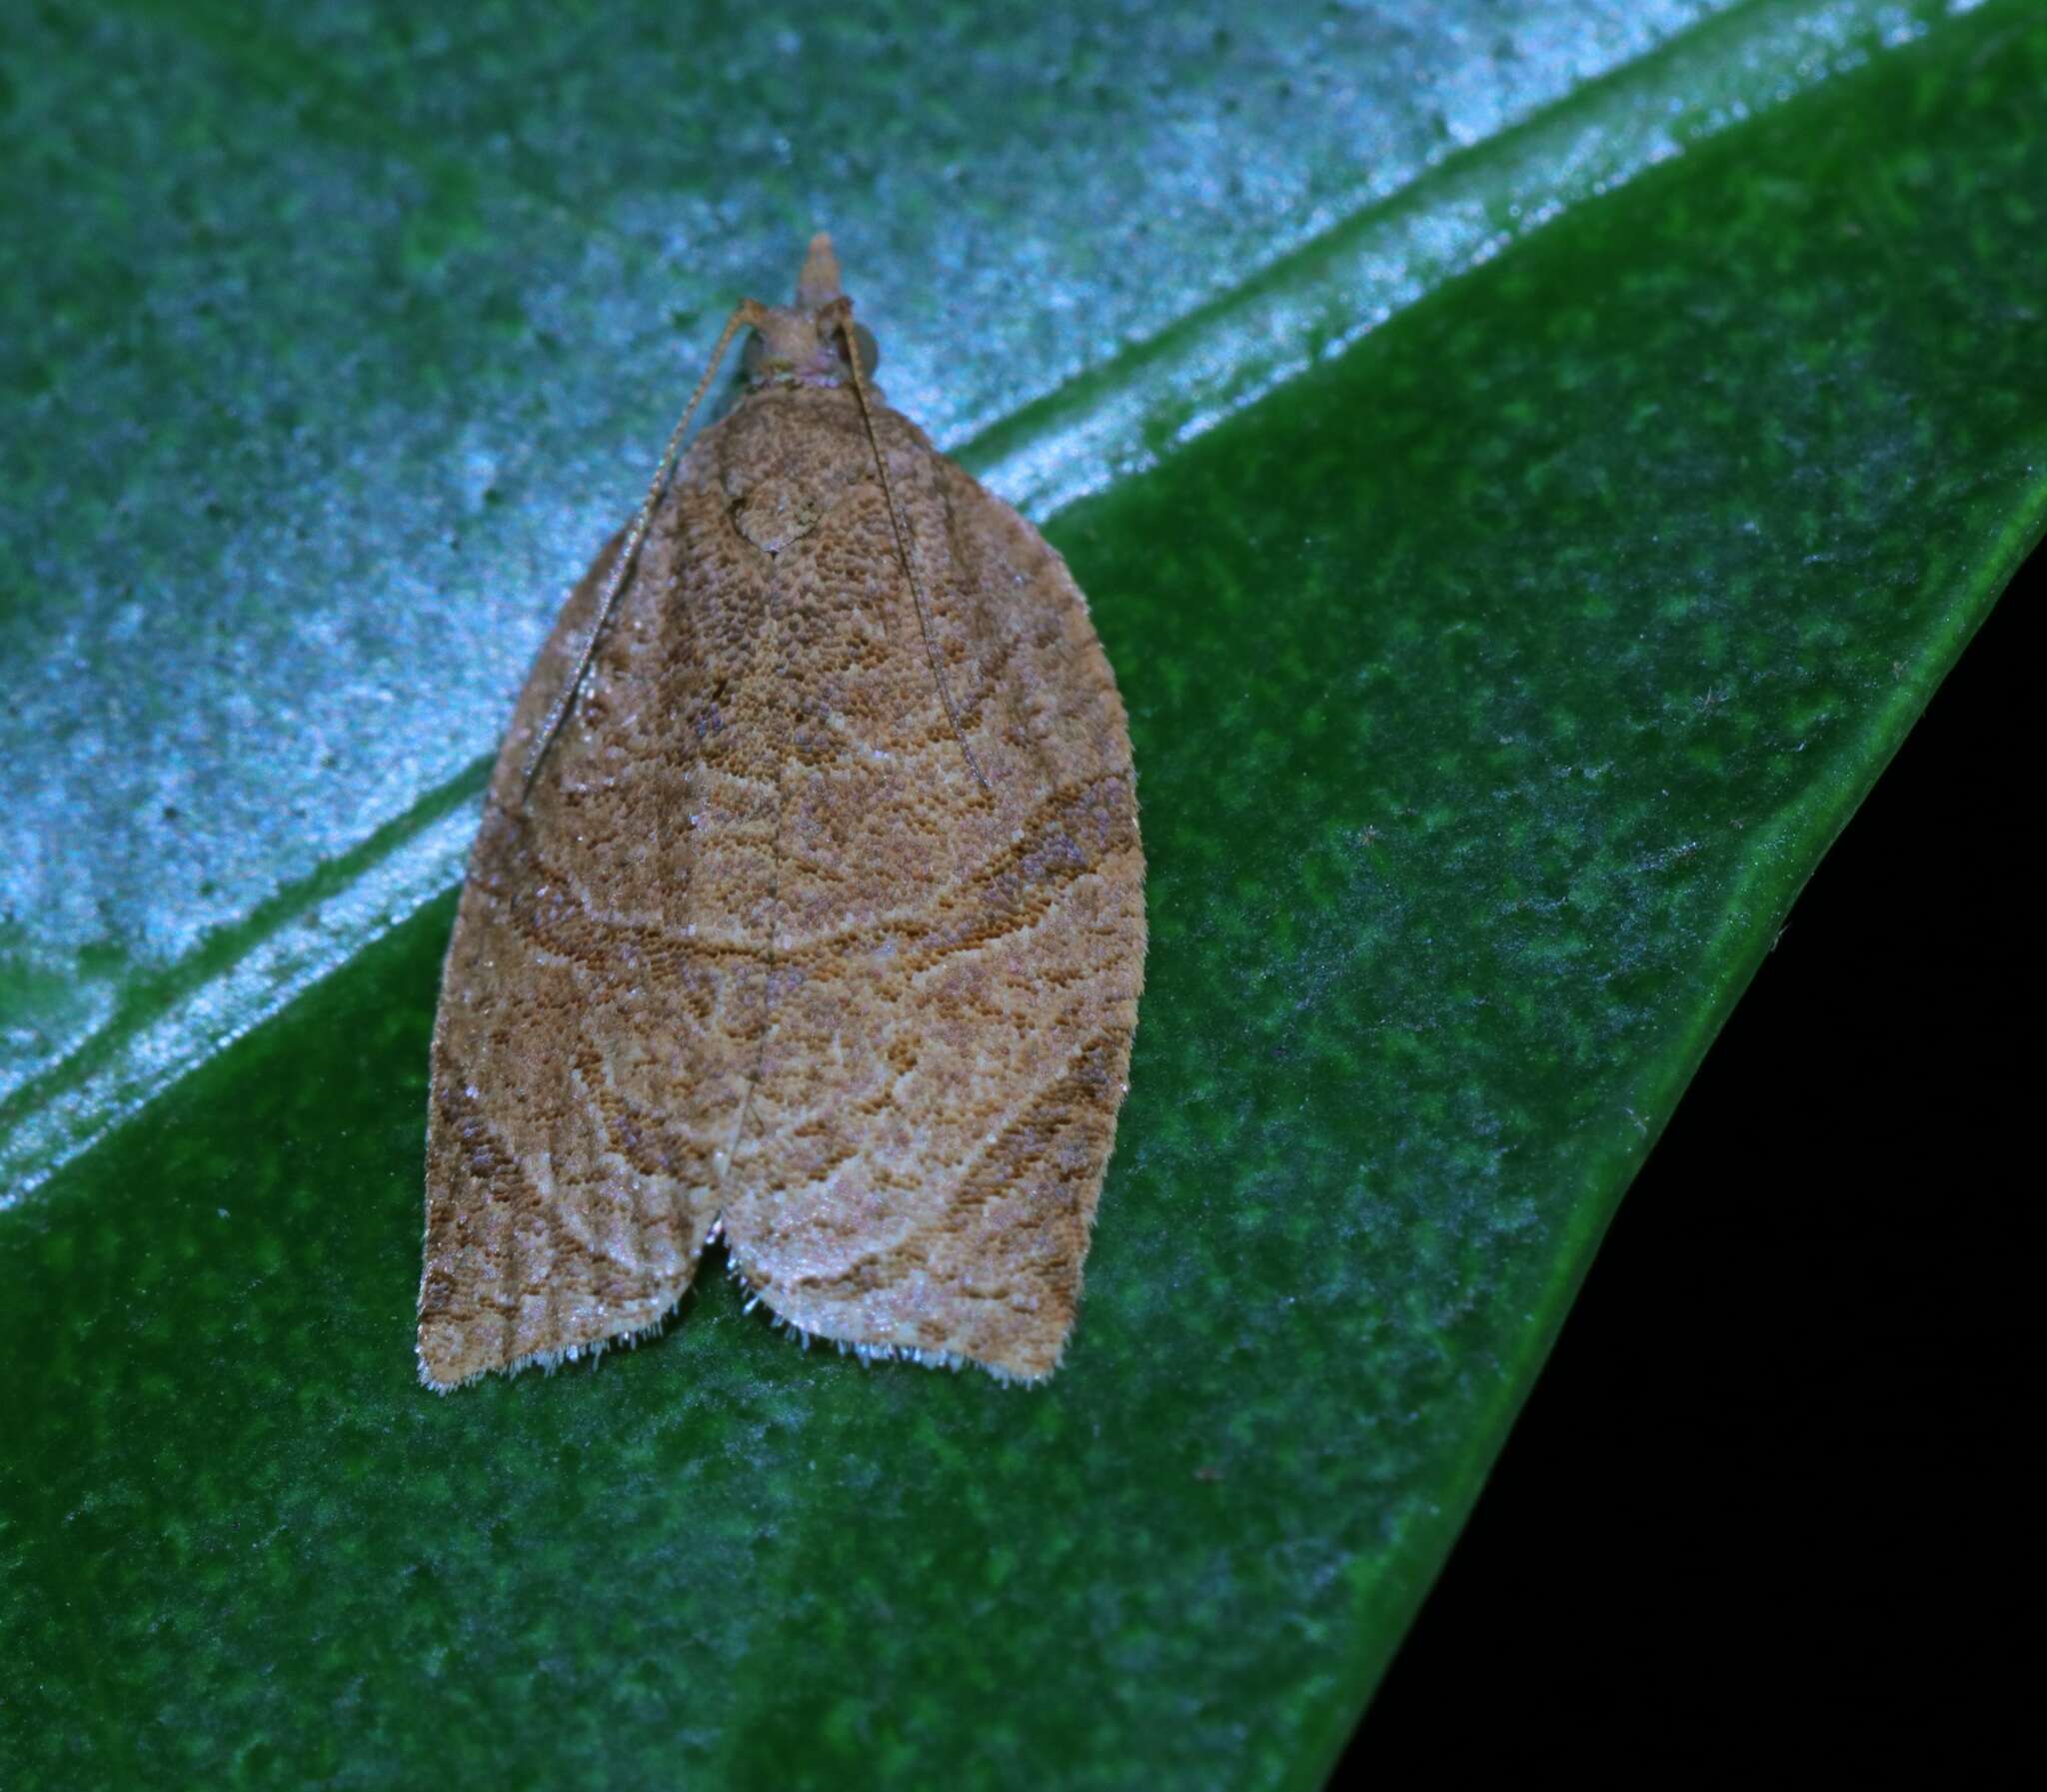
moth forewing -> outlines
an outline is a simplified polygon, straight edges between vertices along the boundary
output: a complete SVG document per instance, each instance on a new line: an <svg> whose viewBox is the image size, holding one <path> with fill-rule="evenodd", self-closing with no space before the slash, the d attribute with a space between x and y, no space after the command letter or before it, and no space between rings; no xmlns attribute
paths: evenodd
<svg viewBox="0 0 2047 1792"><path fill-rule="evenodd" d="M869 1355L902 1355L1035 1381L1055 1369L1075 1313L1090 1230L1126 1078L1144 952L1143 875L1127 724L1105 657L1065 564L1023 519L944 457L875 388L828 240L813 242L793 308L741 305L718 345L752 324L746 396L680 453L707 371L637 516L573 594L522 695L493 782L450 948L434 1042L418 1356L428 1386L570 1357L655 1329L681 1299L714 1236L760 1301L789 1326Z"/></svg>

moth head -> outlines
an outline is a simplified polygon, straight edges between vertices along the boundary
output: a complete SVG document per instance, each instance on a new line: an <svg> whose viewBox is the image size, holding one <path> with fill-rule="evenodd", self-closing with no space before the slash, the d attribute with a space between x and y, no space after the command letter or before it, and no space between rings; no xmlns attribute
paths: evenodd
<svg viewBox="0 0 2047 1792"><path fill-rule="evenodd" d="M741 357L746 378L754 386L781 383L840 385L850 380L849 355L857 355L861 377L871 385L880 352L873 334L852 319L852 302L842 292L840 267L828 235L820 232L811 243L800 275L794 307L763 307Z"/></svg>

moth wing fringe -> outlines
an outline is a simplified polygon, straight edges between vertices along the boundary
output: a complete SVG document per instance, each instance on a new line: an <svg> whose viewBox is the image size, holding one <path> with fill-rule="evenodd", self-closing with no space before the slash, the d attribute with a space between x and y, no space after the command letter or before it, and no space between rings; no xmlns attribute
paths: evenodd
<svg viewBox="0 0 2047 1792"><path fill-rule="evenodd" d="M1053 1371L1025 1376L962 1354L907 1345L871 1344L808 1328L778 1311L768 1291L751 1281L733 1255L721 1215L708 1230L701 1251L720 1241L726 1244L726 1270L744 1291L743 1314L764 1308L770 1325L795 1337L807 1351L814 1341L833 1345L843 1355L853 1355L866 1366L904 1360L931 1368L977 1368L1005 1386L1041 1386ZM631 1349L661 1334L680 1308L694 1282L694 1275L653 1318L643 1325L583 1343L529 1353L501 1364L490 1365L452 1382L437 1381L431 1374L416 1338L415 1350L420 1383L429 1390L444 1395L498 1373L510 1377L535 1366L550 1376L565 1364L588 1358L593 1365L609 1348Z"/></svg>
<svg viewBox="0 0 2047 1792"><path fill-rule="evenodd" d="M549 1377L563 1365L588 1358L594 1371L598 1359L610 1349L632 1349L660 1335L678 1312L692 1285L687 1283L645 1324L578 1344L528 1353L504 1363L490 1365L452 1382L435 1380L416 1341L419 1380L424 1387L440 1395L480 1382L493 1373L511 1377L529 1368L538 1368Z"/></svg>
<svg viewBox="0 0 2047 1792"><path fill-rule="evenodd" d="M979 1370L1005 1386L1036 1386L1049 1380L1052 1369L1038 1375L1023 1375L959 1353L903 1345L871 1344L809 1329L777 1310L768 1291L752 1283L727 1246L726 1272L748 1293L742 1311L750 1314L758 1305L766 1309L768 1322L776 1329L792 1334L807 1351L813 1341L831 1344L840 1354L856 1356L865 1366L894 1361L906 1361L933 1368L946 1368L956 1372L968 1366Z"/></svg>

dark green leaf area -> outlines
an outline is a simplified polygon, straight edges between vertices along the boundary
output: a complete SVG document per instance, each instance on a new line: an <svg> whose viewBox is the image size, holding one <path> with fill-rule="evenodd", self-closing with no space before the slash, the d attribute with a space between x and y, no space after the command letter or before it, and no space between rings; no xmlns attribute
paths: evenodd
<svg viewBox="0 0 2047 1792"><path fill-rule="evenodd" d="M1350 1724L1461 1518L1624 1183L1808 871L2040 526L2047 149L2032 115L2047 81L2047 29L2002 25L1899 54L1558 223L1165 463L1055 521L1129 698L1139 761L1154 942L1130 1095L1069 1365L1043 1392L798 1348L713 1274L659 1341L600 1363L434 1397L415 1385L411 1353L428 1031L452 905L444 900L174 1090L0 1227L9 1442L0 1466L0 1723L11 1784L1107 1785L1311 1785Z"/></svg>

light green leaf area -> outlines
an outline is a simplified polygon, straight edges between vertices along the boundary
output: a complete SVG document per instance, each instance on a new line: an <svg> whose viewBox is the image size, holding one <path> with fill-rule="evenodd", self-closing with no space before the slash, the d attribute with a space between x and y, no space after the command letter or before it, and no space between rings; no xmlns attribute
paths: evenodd
<svg viewBox="0 0 2047 1792"><path fill-rule="evenodd" d="M430 26L408 11L153 0L102 18L33 9L4 53L0 137L20 197L0 258L0 521L9 851L0 878L0 1034L12 1206L0 1214L0 1355L10 1385L0 1497L0 1784L1312 1787L1327 1770L1448 1549L1620 1196L1803 883L2047 521L2047 23L2035 5L1426 6L1327 13L1105 9L1088 25L962 8L833 15L494 5ZM413 1378L428 1031L483 760L553 605L627 506L729 302L782 291L813 223L834 225L892 397L1040 520L1087 593L1133 720L1153 937L1129 1092L1067 1365L1045 1390L802 1350L711 1275L660 1338L597 1363L432 1397Z"/></svg>

